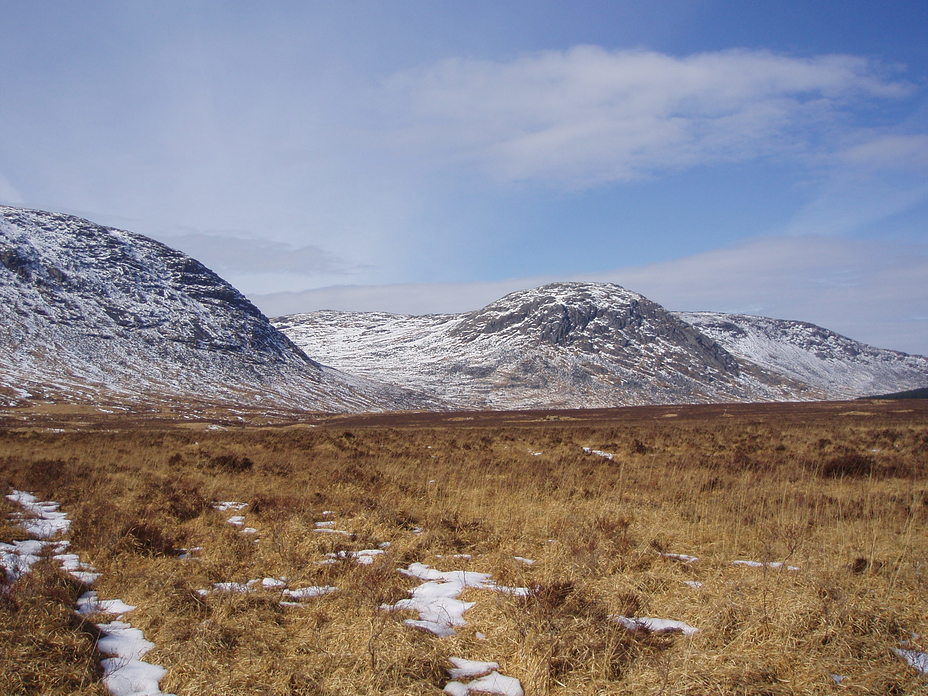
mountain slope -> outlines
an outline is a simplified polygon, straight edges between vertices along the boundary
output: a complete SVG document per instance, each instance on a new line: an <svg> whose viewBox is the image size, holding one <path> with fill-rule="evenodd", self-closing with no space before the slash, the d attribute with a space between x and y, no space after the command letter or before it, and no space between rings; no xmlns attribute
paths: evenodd
<svg viewBox="0 0 928 696"><path fill-rule="evenodd" d="M561 408L726 401L808 400L851 397L872 392L877 384L884 391L923 384L928 373L928 358L870 348L813 325L756 318L727 321L725 315L671 313L644 297L614 284L557 283L510 294L478 311L453 315L408 316L382 313L318 312L280 317L272 321L297 344L326 363L372 379L405 384L463 408ZM762 326L771 329L761 350Z"/></svg>
<svg viewBox="0 0 928 696"><path fill-rule="evenodd" d="M870 346L807 322L775 319L748 315L699 312L695 313L675 313L679 318L689 323L737 357L806 384L834 399L851 398L923 386L928 380L928 358Z"/></svg>
<svg viewBox="0 0 928 696"><path fill-rule="evenodd" d="M351 410L408 406L416 400L405 392L344 376L313 361L268 322L262 314L234 288L196 260L144 236L110 228L68 215L0 206L0 324L0 390L8 399L30 395L55 400L134 402L192 399L324 410Z"/></svg>
<svg viewBox="0 0 928 696"><path fill-rule="evenodd" d="M379 313L318 312L278 318L272 321L293 341L328 364L373 379L401 383L465 408L515 408L594 407L658 403L683 403L728 400L762 400L790 398L805 386L751 364L743 364L718 344L647 298L614 284L558 283L513 293L477 311L455 315L408 316Z"/></svg>

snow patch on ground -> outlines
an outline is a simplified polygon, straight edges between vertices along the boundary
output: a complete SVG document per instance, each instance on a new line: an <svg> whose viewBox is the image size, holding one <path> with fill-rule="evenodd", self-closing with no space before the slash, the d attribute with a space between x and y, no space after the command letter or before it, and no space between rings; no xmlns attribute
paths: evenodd
<svg viewBox="0 0 928 696"><path fill-rule="evenodd" d="M622 625L628 630L634 632L642 631L648 633L660 634L679 633L686 635L692 635L700 630L684 622L675 620L650 617L627 617L618 615L611 618Z"/></svg>
<svg viewBox="0 0 928 696"><path fill-rule="evenodd" d="M80 561L79 555L63 552L69 545L68 540L46 541L51 537L68 531L70 523L65 513L59 511L60 504L52 501L40 501L28 492L14 490L7 498L25 508L27 518L16 514L16 520L24 530L32 536L41 538L0 545L0 563L12 583L42 558L42 553L47 546L58 552L54 557L65 571L85 584L91 584L100 576L92 566ZM141 661L142 656L153 648L154 644L144 638L143 632L122 621L98 624L101 633L96 645L100 653L111 656L101 660L104 684L113 696L175 696L161 692L159 684L167 672L166 668ZM121 615L136 609L119 599L99 600L96 591L87 591L78 598L75 611L82 615L101 613Z"/></svg>
<svg viewBox="0 0 928 696"><path fill-rule="evenodd" d="M327 553L326 555L329 559L336 560L354 559L358 564L367 565L373 564L375 557L385 553L383 549L366 549L358 551L342 551Z"/></svg>
<svg viewBox="0 0 928 696"><path fill-rule="evenodd" d="M906 661L909 665L921 673L928 674L928 653L919 652L917 651L898 648L893 648L894 654Z"/></svg>
<svg viewBox="0 0 928 696"><path fill-rule="evenodd" d="M312 598L337 591L337 588L333 586L310 586L291 590L284 590L283 594L294 599L307 599Z"/></svg>
<svg viewBox="0 0 928 696"><path fill-rule="evenodd" d="M614 460L614 454L607 452L587 447L583 447L583 451L588 454L591 454L602 457L611 461Z"/></svg>
<svg viewBox="0 0 928 696"><path fill-rule="evenodd" d="M78 598L77 603L77 613L84 615L100 613L119 615L133 611L136 607L133 605L129 605L119 599L103 600L99 600L95 591L87 591Z"/></svg>
<svg viewBox="0 0 928 696"><path fill-rule="evenodd" d="M221 501L213 504L213 508L221 512L231 510L240 511L246 507L249 503L233 501Z"/></svg>
<svg viewBox="0 0 928 696"><path fill-rule="evenodd" d="M19 516L16 520L21 527L34 539L48 539L58 534L67 532L70 526L70 522L67 518L66 514L59 511L59 503L51 501L40 501L33 495L27 492L14 490L11 494L6 495L7 499L18 504L24 508L29 517Z"/></svg>
<svg viewBox="0 0 928 696"><path fill-rule="evenodd" d="M492 694L502 696L525 696L520 682L517 679L503 675L498 672L494 671L489 674L474 680L466 684L459 681L451 681L444 688L444 693L450 696L467 696L473 692L484 694Z"/></svg>
<svg viewBox="0 0 928 696"><path fill-rule="evenodd" d="M731 564L750 567L763 567L775 569L785 568L789 571L799 571L800 567L787 565L783 562L763 562L748 560L735 560Z"/></svg>
<svg viewBox="0 0 928 696"><path fill-rule="evenodd" d="M399 601L392 605L381 605L384 610L411 610L419 613L419 619L406 619L405 624L430 632L440 637L445 637L455 634L454 628L465 625L464 613L476 603L463 601L458 598L465 588L486 589L516 595L526 595L530 593L529 588L498 586L492 579L490 574L467 571L439 571L421 563L413 563L407 568L398 570L405 575L426 581L410 591L411 597Z"/></svg>
<svg viewBox="0 0 928 696"><path fill-rule="evenodd" d="M693 556L685 554L667 553L659 553L659 555L663 557L672 559L679 560L685 563L693 563L699 560L698 557Z"/></svg>
<svg viewBox="0 0 928 696"><path fill-rule="evenodd" d="M104 674L103 681L113 696L169 696L160 692L159 683L168 671L160 666L144 662L140 659L155 646L144 638L143 632L124 622L114 621L108 624L97 624L103 634L98 640L97 647L100 652L111 656L100 661Z"/></svg>

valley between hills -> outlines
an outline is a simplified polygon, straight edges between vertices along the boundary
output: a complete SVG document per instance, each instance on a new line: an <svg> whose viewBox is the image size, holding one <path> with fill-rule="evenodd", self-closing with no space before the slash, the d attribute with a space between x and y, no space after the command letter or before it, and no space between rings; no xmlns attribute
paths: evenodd
<svg viewBox="0 0 928 696"><path fill-rule="evenodd" d="M858 398L925 387L928 358L871 347L805 322L739 315L673 312L617 284L561 283L520 291L467 314L415 316L321 311L268 319L235 288L197 261L148 238L67 215L0 207L0 469L0 693L96 696L475 695L726 694L918 694L928 674L925 559L928 555L928 400Z"/></svg>

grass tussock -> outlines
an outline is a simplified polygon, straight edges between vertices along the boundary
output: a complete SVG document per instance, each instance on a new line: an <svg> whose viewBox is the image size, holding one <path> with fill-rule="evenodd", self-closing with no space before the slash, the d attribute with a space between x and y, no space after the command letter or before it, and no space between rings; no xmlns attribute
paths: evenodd
<svg viewBox="0 0 928 696"><path fill-rule="evenodd" d="M161 688L184 695L254 695L438 694L447 681L448 656L498 661L504 673L520 679L527 694L822 694L915 693L928 682L891 652L903 641L923 651L928 590L927 409L877 409L866 419L842 416L829 408L792 418L786 416L732 415L582 419L500 423L340 424L200 430L166 424L127 428L85 428L62 433L28 428L0 430L0 482L59 501L72 520L71 547L103 573L95 589L139 607L128 617L157 647L145 658L170 670ZM69 611L80 589L47 562L0 598L0 694L101 694L92 627ZM419 582L396 571L418 561L438 569L489 572L498 585L531 588L527 596L467 587L460 598L475 604L454 636L441 639L403 624L415 614L381 609L406 597ZM197 593L217 583L285 577L289 587L334 586L339 590L305 601L301 608L280 606L280 590ZM701 629L694 635L631 633L612 619L614 615L672 618ZM347 554L384 543L391 545L366 566ZM247 501L242 513L216 511L213 501ZM783 563L801 568L734 566L736 559ZM312 532L322 520L349 535ZM254 536L225 521L241 513ZM0 521L3 539L18 538L15 527ZM613 453L613 460L586 453L584 447ZM662 554L689 554L700 558L694 563ZM203 547L183 560L180 551ZM847 677L838 688L830 674Z"/></svg>

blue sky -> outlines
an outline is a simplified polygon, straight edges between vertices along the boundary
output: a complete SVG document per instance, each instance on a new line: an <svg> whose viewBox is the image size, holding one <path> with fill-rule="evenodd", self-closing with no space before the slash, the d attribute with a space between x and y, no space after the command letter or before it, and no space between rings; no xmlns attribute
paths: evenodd
<svg viewBox="0 0 928 696"><path fill-rule="evenodd" d="M270 314L324 308L429 312L474 309L511 290L553 280L616 281L673 309L738 311L809 320L880 346L928 354L928 4L921 2L530 2L56 2L26 3L0 0L6 30L0 46L0 202L70 212L146 234L193 254L226 277Z"/></svg>

